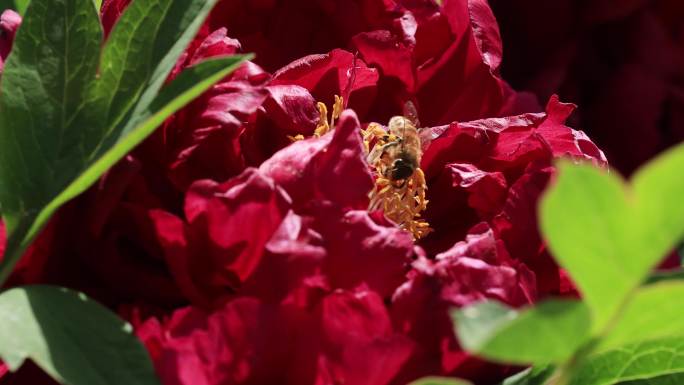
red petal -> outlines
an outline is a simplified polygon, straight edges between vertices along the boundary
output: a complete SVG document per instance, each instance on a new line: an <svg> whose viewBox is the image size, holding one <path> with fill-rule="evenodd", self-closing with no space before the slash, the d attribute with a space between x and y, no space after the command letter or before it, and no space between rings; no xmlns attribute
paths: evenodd
<svg viewBox="0 0 684 385"><path fill-rule="evenodd" d="M168 264L186 297L201 305L213 306L229 295L255 271L263 255L266 244L280 226L289 209L289 198L271 179L262 175L256 169L248 169L243 174L222 184L206 180L194 182L186 195L185 214L188 222L186 226L168 215L156 215L158 232L161 234Z"/></svg>
<svg viewBox="0 0 684 385"><path fill-rule="evenodd" d="M315 201L330 201L342 207L357 208L366 208L368 203L367 193L371 190L373 183L365 158L365 152L360 134L360 125L354 113L348 110L343 112L334 131L320 138L295 142L279 152L261 165L260 171L272 178L287 191L292 198L295 207L301 207Z"/></svg>
<svg viewBox="0 0 684 385"><path fill-rule="evenodd" d="M427 63L418 70L418 95L422 120L431 124L443 124L456 120L466 120L498 115L505 104L506 90L505 84L498 76L498 66L501 60L501 42L496 21L486 2L479 0L446 0L443 5L443 13L449 22L453 37L451 46L443 50L443 54L432 62Z"/></svg>
<svg viewBox="0 0 684 385"><path fill-rule="evenodd" d="M8 56L11 50L16 32L22 21L21 15L10 9L4 10L0 16L0 75L4 67L4 63Z"/></svg>
<svg viewBox="0 0 684 385"><path fill-rule="evenodd" d="M306 287L310 280L321 276L323 262L326 257L326 250L322 245L323 241L320 235L311 228L311 221L290 211L266 246L266 251L254 273L249 277L241 288L240 293L244 295L252 295L270 303L277 303L292 295L298 295L297 290Z"/></svg>
<svg viewBox="0 0 684 385"><path fill-rule="evenodd" d="M463 306L485 298L492 298L517 306L528 304L536 298L534 275L523 265L509 257L502 243L495 238L494 233L483 224L474 228L464 242L457 243L449 250L437 256L436 261L421 259L414 263L414 268L407 282L397 290L393 298L392 315L395 324L421 347L407 364L400 378L410 380L429 374L447 374L489 383L504 376L503 368L483 365L480 361L469 356L462 352L455 340L452 323L448 313L452 306Z"/></svg>
<svg viewBox="0 0 684 385"><path fill-rule="evenodd" d="M114 25L131 1L132 0L103 0L101 7L101 17L102 23L106 37L110 33Z"/></svg>
<svg viewBox="0 0 684 385"><path fill-rule="evenodd" d="M394 333L387 311L381 298L373 292L360 290L354 293L338 291L326 297L321 303L322 343L322 351L318 361L318 377L315 383L321 385L335 383L354 385L374 384L381 385L388 384L399 371L411 353L413 345L411 341L403 336Z"/></svg>
<svg viewBox="0 0 684 385"><path fill-rule="evenodd" d="M243 153L248 164L256 166L260 165L274 154L291 143L289 136L295 136L299 134L308 135L312 134L318 122L319 116L314 99L306 89L295 85L280 85L267 87L269 95L255 117L251 119L240 139Z"/></svg>
<svg viewBox="0 0 684 385"><path fill-rule="evenodd" d="M331 285L335 288L351 289L363 283L386 299L404 281L408 263L413 253L413 242L410 234L393 226L389 227L377 224L371 219L366 211L352 211L345 213L340 219L335 220L340 214L330 209L329 214L318 218L318 228L322 235L327 253L324 268Z"/></svg>
<svg viewBox="0 0 684 385"><path fill-rule="evenodd" d="M309 90L316 100L330 106L334 103L333 95L342 96L350 93L350 98L344 103L350 102L348 106L361 116L365 115L375 97L377 81L379 77L377 69L367 67L361 59L355 61L354 55L349 52L340 49L336 49L327 54L307 56L297 60L278 70L274 75L271 85L285 85L289 84L298 85Z"/></svg>
<svg viewBox="0 0 684 385"><path fill-rule="evenodd" d="M390 76L395 77L402 81L410 93L414 92L415 84L415 67L413 55L415 44L415 40L414 36L417 27L416 22L411 13L406 13L401 20L405 22L400 24L403 32L402 36L398 36L387 30L379 30L358 34L353 39L353 43L368 63L377 66L382 69L383 76Z"/></svg>

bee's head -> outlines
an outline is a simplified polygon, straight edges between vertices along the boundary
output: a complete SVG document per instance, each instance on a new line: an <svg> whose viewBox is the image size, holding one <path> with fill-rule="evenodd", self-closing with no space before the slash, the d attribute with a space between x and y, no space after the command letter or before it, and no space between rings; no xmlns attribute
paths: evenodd
<svg viewBox="0 0 684 385"><path fill-rule="evenodd" d="M400 180L409 178L413 174L415 167L413 163L409 161L402 158L399 158L394 160L392 164L391 173L391 180Z"/></svg>

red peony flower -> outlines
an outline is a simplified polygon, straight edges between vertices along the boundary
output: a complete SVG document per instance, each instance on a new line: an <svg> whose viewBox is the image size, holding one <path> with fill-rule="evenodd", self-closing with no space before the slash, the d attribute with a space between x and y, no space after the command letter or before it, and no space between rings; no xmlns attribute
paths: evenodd
<svg viewBox="0 0 684 385"><path fill-rule="evenodd" d="M502 50L496 20L484 0L406 1L227 1L222 1L175 67L170 77L205 58L239 52L257 52L255 61L247 63L170 119L94 187L61 210L24 259L12 283L49 282L83 290L132 319L165 384L271 383L314 384L402 384L428 374L463 376L485 384L517 370L483 362L461 351L453 332L447 310L491 297L519 307L553 294L576 295L570 282L547 252L537 230L535 203L555 171L551 161L562 156L605 165L603 153L582 133L564 125L574 107L551 98L544 113L531 95L514 92L498 74ZM371 151L392 135L383 128L392 116L402 114L410 100L430 140L418 170L400 187L380 172ZM113 0L103 2L103 24L108 32L129 1ZM378 198L382 192L410 191L392 215ZM433 232L421 231L409 227L426 220ZM84 229L75 239L74 226Z"/></svg>

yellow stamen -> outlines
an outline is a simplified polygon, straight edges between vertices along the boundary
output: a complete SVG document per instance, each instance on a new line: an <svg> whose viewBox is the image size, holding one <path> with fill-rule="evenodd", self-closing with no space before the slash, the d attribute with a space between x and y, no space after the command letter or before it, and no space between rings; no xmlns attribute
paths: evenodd
<svg viewBox="0 0 684 385"><path fill-rule="evenodd" d="M330 120L328 120L328 111L327 107L324 103L320 102L316 104L319 114L319 120L312 136L318 138L326 134L334 128L335 120L339 118L344 108L343 98L337 95L334 95L335 100ZM292 142L305 139L305 137L301 134L294 136L287 136Z"/></svg>
<svg viewBox="0 0 684 385"><path fill-rule="evenodd" d="M334 124L335 120L339 118L344 108L343 99L343 98L337 95L334 95L334 100L333 108L330 125L332 127L334 127Z"/></svg>
<svg viewBox="0 0 684 385"><path fill-rule="evenodd" d="M299 140L303 140L306 138L301 134L299 134L295 136L287 135L288 139L292 142L301 141Z"/></svg>
<svg viewBox="0 0 684 385"><path fill-rule="evenodd" d="M321 102L317 102L317 108L319 112L319 121L313 135L315 137L319 137L325 134L330 131L330 126L327 119L328 113L326 105Z"/></svg>

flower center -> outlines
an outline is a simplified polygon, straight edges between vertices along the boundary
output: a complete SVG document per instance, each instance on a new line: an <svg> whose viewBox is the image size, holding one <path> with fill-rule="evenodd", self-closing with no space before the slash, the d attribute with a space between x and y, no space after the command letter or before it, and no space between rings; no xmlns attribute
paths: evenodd
<svg viewBox="0 0 684 385"><path fill-rule="evenodd" d="M388 130L376 123L369 124L366 130L362 131L364 142L368 154L367 161L373 167L376 178L374 187L369 194L370 201L368 211L382 210L387 218L398 224L401 228L411 233L416 240L424 237L432 231L427 222L421 218L421 214L427 206L426 192L427 188L424 173L420 168L421 144L417 129L407 117L397 116L390 120Z"/></svg>
<svg viewBox="0 0 684 385"><path fill-rule="evenodd" d="M395 116L390 120L387 130L377 123L370 123L365 130L361 130L367 156L367 161L375 175L375 184L369 195L370 201L368 211L382 210L387 218L394 222L401 228L412 234L415 240L423 238L432 231L427 222L421 218L421 213L426 210L427 205L426 192L427 188L424 173L420 168L421 148L421 141L413 120L403 116ZM320 137L332 130L344 107L343 98L335 94L335 100L329 120L327 105L318 101L319 120L312 137ZM288 137L293 141L305 140L303 134Z"/></svg>

